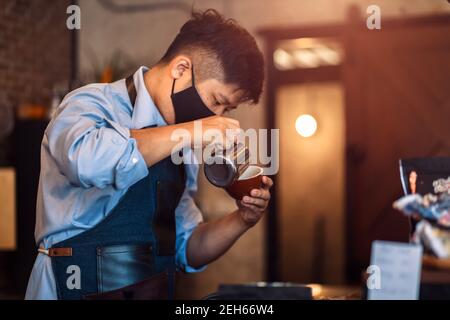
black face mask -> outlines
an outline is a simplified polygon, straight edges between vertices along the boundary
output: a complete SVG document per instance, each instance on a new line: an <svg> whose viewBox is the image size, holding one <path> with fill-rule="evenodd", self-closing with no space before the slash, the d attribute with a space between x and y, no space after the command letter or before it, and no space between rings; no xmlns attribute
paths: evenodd
<svg viewBox="0 0 450 320"><path fill-rule="evenodd" d="M193 67L191 68L192 78L192 86L174 94L175 78L172 87L171 98L174 108L175 116L175 123L182 123L192 121L203 118L215 115L204 103L195 87Z"/></svg>

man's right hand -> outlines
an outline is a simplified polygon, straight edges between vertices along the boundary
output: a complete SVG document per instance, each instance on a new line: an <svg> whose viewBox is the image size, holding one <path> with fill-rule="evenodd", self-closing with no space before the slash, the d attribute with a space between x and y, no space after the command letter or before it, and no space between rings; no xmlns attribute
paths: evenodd
<svg viewBox="0 0 450 320"><path fill-rule="evenodd" d="M211 143L222 145L226 148L232 145L237 138L241 133L239 121L231 118L216 115L213 116L193 121L188 123L191 135L192 142L191 147L205 146ZM201 122L201 126L195 126L195 121ZM202 131L196 132L195 130L199 129L200 127Z"/></svg>

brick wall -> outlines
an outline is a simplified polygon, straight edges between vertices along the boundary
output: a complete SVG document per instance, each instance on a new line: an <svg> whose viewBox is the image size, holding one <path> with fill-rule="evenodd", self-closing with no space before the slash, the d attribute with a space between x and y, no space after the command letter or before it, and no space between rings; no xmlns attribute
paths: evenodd
<svg viewBox="0 0 450 320"><path fill-rule="evenodd" d="M36 103L49 105L53 86L59 83L68 81L70 77L71 65L70 55L71 47L71 33L66 27L66 8L71 2L67 0L0 0L0 108L2 100L11 105L16 106L22 103Z"/></svg>

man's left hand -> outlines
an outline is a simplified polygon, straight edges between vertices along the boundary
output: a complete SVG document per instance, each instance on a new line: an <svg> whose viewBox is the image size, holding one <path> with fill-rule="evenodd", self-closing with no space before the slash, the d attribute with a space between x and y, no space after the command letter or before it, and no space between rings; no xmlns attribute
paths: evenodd
<svg viewBox="0 0 450 320"><path fill-rule="evenodd" d="M241 217L247 226L251 227L257 223L261 218L264 212L268 205L270 198L270 193L269 189L273 186L273 180L266 176L262 176L262 184L261 188L257 189L252 189L249 196L244 196L243 199L236 201L238 206Z"/></svg>

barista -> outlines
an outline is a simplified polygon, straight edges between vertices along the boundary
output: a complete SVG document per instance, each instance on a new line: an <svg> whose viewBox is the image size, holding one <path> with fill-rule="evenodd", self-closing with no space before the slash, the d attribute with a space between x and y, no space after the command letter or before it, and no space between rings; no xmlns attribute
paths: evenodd
<svg viewBox="0 0 450 320"><path fill-rule="evenodd" d="M170 156L178 142L170 138L174 130L183 129L193 134L194 120L202 119L203 130L213 128L222 131L239 128L239 122L222 115L244 102L257 103L261 94L263 81L263 59L254 39L246 30L212 10L196 14L185 23L161 60L150 69L141 66L131 77L109 84L92 84L73 91L65 97L45 131L41 151L41 170L37 202L37 215L35 235L39 252L30 277L26 295L26 299L132 299L173 298L175 271L196 272L204 270L207 264L224 254L239 237L258 222L267 206L270 196L271 179L264 176L262 188L251 190L251 195L237 201L238 209L219 219L206 223L202 222L202 215L192 199L197 187L198 164L175 165Z"/></svg>

